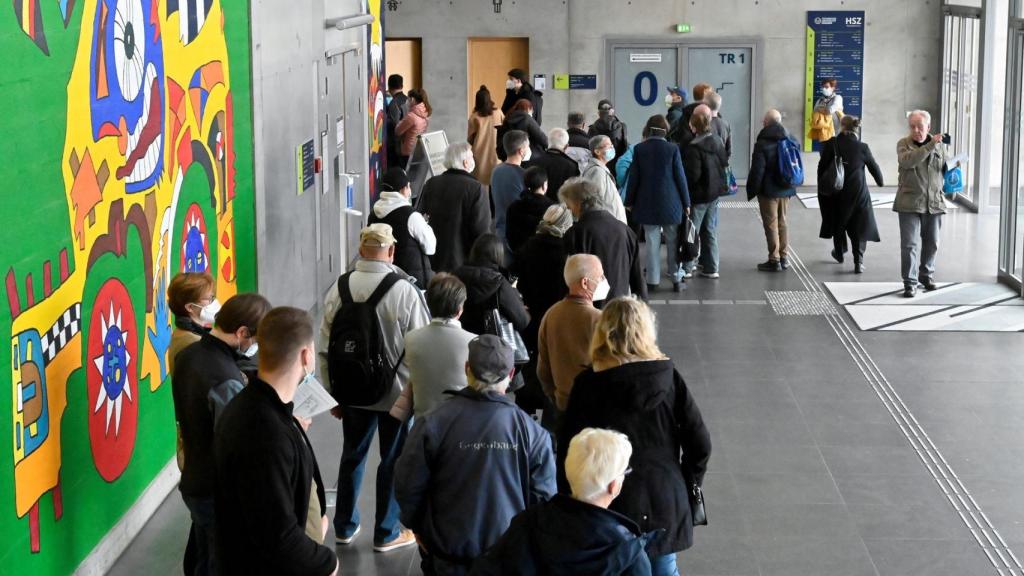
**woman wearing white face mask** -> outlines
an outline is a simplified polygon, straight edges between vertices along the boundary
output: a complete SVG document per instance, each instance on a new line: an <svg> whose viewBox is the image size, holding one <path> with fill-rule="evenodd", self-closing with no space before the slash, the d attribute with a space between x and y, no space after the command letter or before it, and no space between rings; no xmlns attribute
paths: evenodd
<svg viewBox="0 0 1024 576"><path fill-rule="evenodd" d="M828 78L822 81L820 91L820 97L815 104L808 136L813 140L824 142L829 140L839 132L840 121L844 115L844 108L843 97L836 92L837 82L836 78Z"/></svg>
<svg viewBox="0 0 1024 576"><path fill-rule="evenodd" d="M517 102L524 99L530 101L530 115L537 124L541 124L541 108L543 101L540 92L535 91L534 87L529 82L529 76L524 70L516 68L509 70L506 85L506 93L501 108L502 113L508 116Z"/></svg>
<svg viewBox="0 0 1024 576"><path fill-rule="evenodd" d="M246 379L238 365L239 356L256 354L256 327L272 307L265 297L255 294L240 294L229 299L217 314L215 326L198 341L180 352L176 360L176 371L171 383L175 415L178 422L182 446L179 463L183 471L179 488L193 520L192 529L198 566L196 570L213 565L213 528L215 524L213 439L215 426L225 407L243 388Z"/></svg>
<svg viewBox="0 0 1024 576"><path fill-rule="evenodd" d="M172 279L167 289L168 306L175 318L175 328L172 334L167 360L168 374L173 374L175 358L179 352L189 345L198 341L203 334L207 333L214 322L214 317L221 307L215 296L215 281L209 273L180 273Z"/></svg>

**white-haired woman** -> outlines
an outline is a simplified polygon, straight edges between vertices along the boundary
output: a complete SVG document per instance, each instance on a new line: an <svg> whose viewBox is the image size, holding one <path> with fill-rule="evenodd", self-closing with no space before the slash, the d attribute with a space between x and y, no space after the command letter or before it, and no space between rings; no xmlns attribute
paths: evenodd
<svg viewBox="0 0 1024 576"><path fill-rule="evenodd" d="M689 484L701 485L711 451L710 436L695 402L672 362L657 346L654 316L646 304L633 298L617 298L605 306L595 331L591 347L592 366L577 377L571 392L558 443L559 482L562 489L568 488L565 472L567 451L570 439L586 427L598 427L614 429L627 434L633 447L632 474L609 509L624 515L637 523L642 531L665 529L666 533L648 548L654 575L679 575L675 555L693 544L692 515L688 498Z"/></svg>

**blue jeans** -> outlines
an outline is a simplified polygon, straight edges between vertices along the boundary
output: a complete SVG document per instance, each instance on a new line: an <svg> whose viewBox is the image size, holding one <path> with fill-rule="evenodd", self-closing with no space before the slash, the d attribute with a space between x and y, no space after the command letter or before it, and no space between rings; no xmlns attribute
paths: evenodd
<svg viewBox="0 0 1024 576"><path fill-rule="evenodd" d="M192 521L192 531L190 535L190 541L194 544L195 564L192 568L191 574L198 576L205 576L216 574L215 563L215 507L213 498L197 498L181 495L190 513Z"/></svg>
<svg viewBox="0 0 1024 576"><path fill-rule="evenodd" d="M678 576L680 575L676 561L677 553L671 553L657 558L651 559L652 576Z"/></svg>
<svg viewBox="0 0 1024 576"><path fill-rule="evenodd" d="M695 229L699 230L700 244L700 255L698 259L705 273L719 272L719 254L717 228L718 224L718 212L719 198L704 204L692 205L690 217ZM692 271L698 261L690 261L683 264L685 270Z"/></svg>
<svg viewBox="0 0 1024 576"><path fill-rule="evenodd" d="M390 542L400 534L399 509L394 493L394 466L404 444L408 429L407 425L384 412L378 412L349 407L342 407L343 449L340 461L336 512L333 523L336 535L342 538L350 537L360 524L360 516L357 503L367 457L375 432L379 430L380 463L377 470L374 543L378 545Z"/></svg>
<svg viewBox="0 0 1024 576"><path fill-rule="evenodd" d="M661 276L660 265L660 247L662 230L664 230L667 252L666 258L667 270L671 276L673 283L679 283L683 277L682 266L675 260L678 252L678 225L661 226L644 224L643 228L646 236L647 256L646 283L656 285L660 283Z"/></svg>

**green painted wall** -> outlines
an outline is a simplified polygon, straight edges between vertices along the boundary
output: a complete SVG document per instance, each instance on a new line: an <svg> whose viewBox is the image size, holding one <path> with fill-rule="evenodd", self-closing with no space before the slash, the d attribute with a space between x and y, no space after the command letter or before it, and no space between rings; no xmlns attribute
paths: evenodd
<svg viewBox="0 0 1024 576"><path fill-rule="evenodd" d="M207 269L216 276L219 299L255 288L254 224L249 1L214 0L209 11L189 14L186 1L166 0L17 0L0 6L0 122L0 346L11 348L0 357L0 380L11 390L0 395L0 572L15 568L18 574L63 574L72 573L174 455L174 416L165 362L171 327L164 292L167 280L180 270Z"/></svg>

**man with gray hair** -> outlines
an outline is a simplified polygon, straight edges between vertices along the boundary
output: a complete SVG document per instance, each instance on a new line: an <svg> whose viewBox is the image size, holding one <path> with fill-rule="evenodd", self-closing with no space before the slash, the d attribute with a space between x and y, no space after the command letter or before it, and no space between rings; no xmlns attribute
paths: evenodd
<svg viewBox="0 0 1024 576"><path fill-rule="evenodd" d="M732 152L731 129L730 124L723 118L719 115L722 105L722 96L716 92L709 92L705 94L703 102L710 109L711 115L711 124L712 132L720 137L725 145L727 155L730 159Z"/></svg>
<svg viewBox="0 0 1024 576"><path fill-rule="evenodd" d="M419 197L416 208L425 218L435 233L437 243L435 252L430 258L432 270L452 272L463 264L473 243L480 236L491 231L491 217L487 194L482 184L471 175L475 165L471 146L466 141L449 145L445 155L446 172L428 179Z"/></svg>
<svg viewBox="0 0 1024 576"><path fill-rule="evenodd" d="M515 515L550 498L556 493L555 469L550 436L505 394L514 370L513 350L496 335L481 335L470 342L465 372L469 387L451 393L451 398L426 415L417 418L396 468L396 491L403 523L415 532L421 544L424 574L459 575L467 574L475 559L496 542Z"/></svg>
<svg viewBox="0 0 1024 576"><path fill-rule="evenodd" d="M752 157L746 185L748 200L757 197L767 245L768 258L765 262L757 264L757 270L765 272L776 272L788 269L788 254L789 250L787 217L789 199L796 195L796 188L786 184L779 168L778 151L779 143L791 137L781 122L781 113L775 109L768 109L763 120L763 128L758 135L753 148Z"/></svg>
<svg viewBox="0 0 1024 576"><path fill-rule="evenodd" d="M618 220L602 207L599 189L589 180L581 177L571 179L564 184L559 192L560 199L569 209L577 221L565 235L565 246L568 254L592 254L599 258L610 286L609 299L633 293L646 301L647 289L639 257L639 243L635 234L626 224Z"/></svg>
<svg viewBox="0 0 1024 576"><path fill-rule="evenodd" d="M542 154L535 155L524 167L539 167L544 169L548 178L548 186L546 194L553 202L558 203L557 191L567 180L580 175L580 168L576 161L567 155L566 150L569 140L569 136L566 130L562 128L555 128L550 130L548 136L550 147Z"/></svg>
<svg viewBox="0 0 1024 576"><path fill-rule="evenodd" d="M926 110L915 110L908 115L909 134L897 143L898 169L898 185L893 210L899 214L901 245L901 270L904 287L903 296L907 298L915 297L919 283L927 292L938 288L933 279L935 259L939 245L942 217L946 210L946 205L943 192L945 170L953 167L948 166L949 157L947 149L950 137L940 133L930 134L931 116Z"/></svg>
<svg viewBox="0 0 1024 576"><path fill-rule="evenodd" d="M617 155L611 138L605 135L596 135L589 140L589 147L591 151L591 158L587 166L582 173L583 178L593 183L597 187L600 208L606 210L622 223L627 223L626 214L622 199L617 187L615 178L608 166Z"/></svg>
<svg viewBox="0 0 1024 576"><path fill-rule="evenodd" d="M556 426L567 407L570 392L576 376L590 363L590 342L601 313L593 304L595 300L603 300L607 298L610 287L599 258L591 254L575 254L568 258L564 267L564 281L569 290L568 296L551 307L544 315L538 333L538 351L537 374L545 394L555 409L554 422Z"/></svg>
<svg viewBox="0 0 1024 576"><path fill-rule="evenodd" d="M629 462L633 451L627 436L616 431L586 427L570 441L565 466L572 495L559 494L546 503L529 509L514 518L508 530L497 543L474 567L473 576L488 576L530 574L566 575L571 574L608 574L631 575L651 574L651 565L644 548L654 533L644 534L636 523L624 516L607 508L620 493L630 473Z"/></svg>

